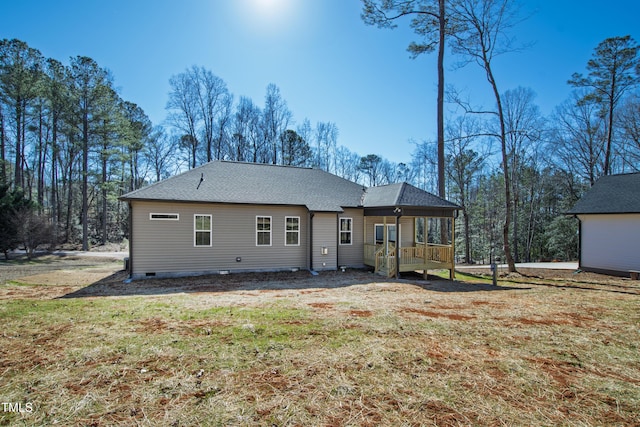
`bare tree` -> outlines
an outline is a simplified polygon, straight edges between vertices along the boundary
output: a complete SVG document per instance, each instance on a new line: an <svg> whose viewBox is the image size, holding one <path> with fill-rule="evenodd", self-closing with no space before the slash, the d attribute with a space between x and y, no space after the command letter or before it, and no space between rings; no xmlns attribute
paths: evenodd
<svg viewBox="0 0 640 427"><path fill-rule="evenodd" d="M222 145L224 129L230 113L232 98L228 91L226 84L222 79L202 67L194 66L185 73L190 76L196 96L197 107L199 111L198 115L201 119L201 127L200 131L205 147L206 163L214 159L220 159L222 154Z"/></svg>
<svg viewBox="0 0 640 427"><path fill-rule="evenodd" d="M480 125L475 118L468 116L459 116L458 118L449 122L446 135L448 143L447 168L449 179L454 188L453 192L457 197L457 203L461 206L464 223L465 263L472 263L471 255L472 241L470 227L471 223L472 187L484 165L484 155L475 150L479 133L481 133Z"/></svg>
<svg viewBox="0 0 640 427"><path fill-rule="evenodd" d="M167 119L169 123L182 133L181 144L185 146L189 151L189 164L190 168L195 168L197 164L197 153L200 143L198 136L199 123L201 119L201 110L198 105L198 91L197 82L191 73L187 72L172 76L169 81L171 88L166 108L169 112Z"/></svg>
<svg viewBox="0 0 640 427"><path fill-rule="evenodd" d="M624 149L620 156L623 160L623 170L637 171L640 170L640 93L627 98L621 109L619 116L619 123L623 131Z"/></svg>
<svg viewBox="0 0 640 427"><path fill-rule="evenodd" d="M360 163L360 156L356 153L349 150L348 148L341 145L336 149L335 160L335 174L341 177L354 182L359 182L361 179L361 174L358 167Z"/></svg>
<svg viewBox="0 0 640 427"><path fill-rule="evenodd" d="M263 110L263 126L265 143L270 149L270 157L269 162L273 164L281 164L284 154L284 148L280 137L288 127L293 115L288 108L286 102L282 97L279 89L273 82L267 86L267 92L265 98L265 106Z"/></svg>
<svg viewBox="0 0 640 427"><path fill-rule="evenodd" d="M15 211L12 220L17 231L17 239L23 246L26 252L28 259L32 259L34 252L40 245L51 242L52 238L52 228L50 222L43 216L37 213L35 209L31 206L25 206Z"/></svg>
<svg viewBox="0 0 640 427"><path fill-rule="evenodd" d="M584 91L580 92L573 92L569 99L555 109L552 119L553 125L554 159L561 169L567 170L572 175L581 176L592 186L603 173L605 137L605 123L598 113L598 107L594 102L584 102Z"/></svg>
<svg viewBox="0 0 640 427"><path fill-rule="evenodd" d="M412 154L412 160L411 165L414 172L414 176L418 187L426 191L432 192L436 192L438 187L437 176L437 163L433 159L437 159L437 144L431 141L424 141L418 142L414 141L415 148Z"/></svg>
<svg viewBox="0 0 640 427"><path fill-rule="evenodd" d="M167 177L170 158L175 155L175 150L168 137L164 129L160 127L153 128L153 130L144 147L143 155L153 171L155 176L155 181L157 182Z"/></svg>
<svg viewBox="0 0 640 427"><path fill-rule="evenodd" d="M317 122L315 130L315 141L316 145L315 152L315 165L319 168L328 172L332 172L334 168L335 151L337 147L337 141L339 133L337 126L331 122Z"/></svg>
<svg viewBox="0 0 640 427"><path fill-rule="evenodd" d="M421 38L420 42L412 42L407 48L414 58L421 54L433 52L437 48L438 52L437 67L437 147L438 195L446 198L445 170L444 104L445 79L444 72L445 37L451 32L452 26L448 25L449 19L445 0L363 0L363 7L362 18L366 24L376 25L380 28L393 28L397 26L396 22L405 17L412 17L410 25Z"/></svg>
<svg viewBox="0 0 640 427"><path fill-rule="evenodd" d="M261 111L259 107L255 105L251 99L243 96L239 100L233 119L232 131L232 140L235 148L229 152L231 159L239 161L248 161L257 162L263 147L262 130L260 125Z"/></svg>
<svg viewBox="0 0 640 427"><path fill-rule="evenodd" d="M483 111L496 117L499 127L496 137L500 141L502 157L502 171L504 178L505 208L505 218L503 226L503 248L510 273L516 271L515 264L510 244L510 227L513 205L510 183L510 173L507 143L507 133L502 98L493 69L493 60L500 55L515 50L512 39L506 36L508 30L514 26L517 21L517 10L512 0L452 0L456 23L460 26L460 30L454 34L454 51L464 56L468 62L474 62L482 68L493 93L496 104L496 109L492 111Z"/></svg>
<svg viewBox="0 0 640 427"><path fill-rule="evenodd" d="M524 176L530 169L530 165L535 161L536 153L542 138L542 130L545 126L543 118L538 107L534 102L535 94L531 88L518 87L511 90L507 90L503 95L504 114L507 152L511 174L509 183L513 200L513 223L512 232L513 254L516 262L520 262L520 239L519 218L522 199L521 194L523 190ZM535 180L528 180L532 185Z"/></svg>

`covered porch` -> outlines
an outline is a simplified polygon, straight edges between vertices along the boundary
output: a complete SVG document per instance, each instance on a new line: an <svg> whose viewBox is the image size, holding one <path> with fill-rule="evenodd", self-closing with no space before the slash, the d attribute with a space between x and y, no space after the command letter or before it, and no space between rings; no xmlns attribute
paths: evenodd
<svg viewBox="0 0 640 427"><path fill-rule="evenodd" d="M365 209L364 226L364 264L373 267L376 273L390 277L398 277L401 272L409 272L422 270L426 279L428 270L447 269L451 279L455 279L455 214L458 210L450 209L419 207L397 207L386 208Z"/></svg>

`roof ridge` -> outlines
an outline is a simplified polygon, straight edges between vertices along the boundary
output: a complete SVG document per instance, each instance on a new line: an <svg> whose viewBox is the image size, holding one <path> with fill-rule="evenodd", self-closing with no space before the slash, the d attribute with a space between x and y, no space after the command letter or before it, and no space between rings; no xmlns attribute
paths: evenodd
<svg viewBox="0 0 640 427"><path fill-rule="evenodd" d="M216 162L234 164L252 165L259 166L279 167L282 168L289 168L305 170L316 170L316 168L309 166L305 166L285 165L265 163L245 161L241 161L229 160L220 159L218 160L214 160L208 163ZM317 169L320 170L322 169Z"/></svg>
<svg viewBox="0 0 640 427"><path fill-rule="evenodd" d="M396 195L396 199L395 204L399 204L402 199L407 185L406 181L404 181L400 183L397 184L400 184L397 196Z"/></svg>

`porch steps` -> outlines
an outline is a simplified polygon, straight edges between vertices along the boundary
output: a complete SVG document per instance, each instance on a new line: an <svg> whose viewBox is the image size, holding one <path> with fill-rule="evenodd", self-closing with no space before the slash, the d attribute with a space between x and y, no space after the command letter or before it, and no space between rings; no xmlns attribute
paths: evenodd
<svg viewBox="0 0 640 427"><path fill-rule="evenodd" d="M389 270L385 267L380 267L376 272L377 275L383 276L388 278L394 276L389 274Z"/></svg>

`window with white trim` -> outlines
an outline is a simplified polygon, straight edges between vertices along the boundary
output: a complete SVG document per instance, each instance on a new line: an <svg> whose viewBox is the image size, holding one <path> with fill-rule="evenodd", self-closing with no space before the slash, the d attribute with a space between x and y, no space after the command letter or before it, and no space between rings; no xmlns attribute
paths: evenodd
<svg viewBox="0 0 640 427"><path fill-rule="evenodd" d="M179 214L175 213L150 213L150 220L171 220L175 221L179 220Z"/></svg>
<svg viewBox="0 0 640 427"><path fill-rule="evenodd" d="M209 214L194 214L194 247L208 247L212 246L212 216Z"/></svg>
<svg viewBox="0 0 640 427"><path fill-rule="evenodd" d="M285 246L299 246L300 242L299 236L300 234L300 217L285 217Z"/></svg>
<svg viewBox="0 0 640 427"><path fill-rule="evenodd" d="M272 229L271 226L272 216L256 216L256 246L271 246L271 233Z"/></svg>
<svg viewBox="0 0 640 427"><path fill-rule="evenodd" d="M341 245L352 245L352 218L340 218L340 241L339 239Z"/></svg>
<svg viewBox="0 0 640 427"><path fill-rule="evenodd" d="M425 242L425 218L423 217L419 217L415 218L415 243L419 243L424 244Z"/></svg>

